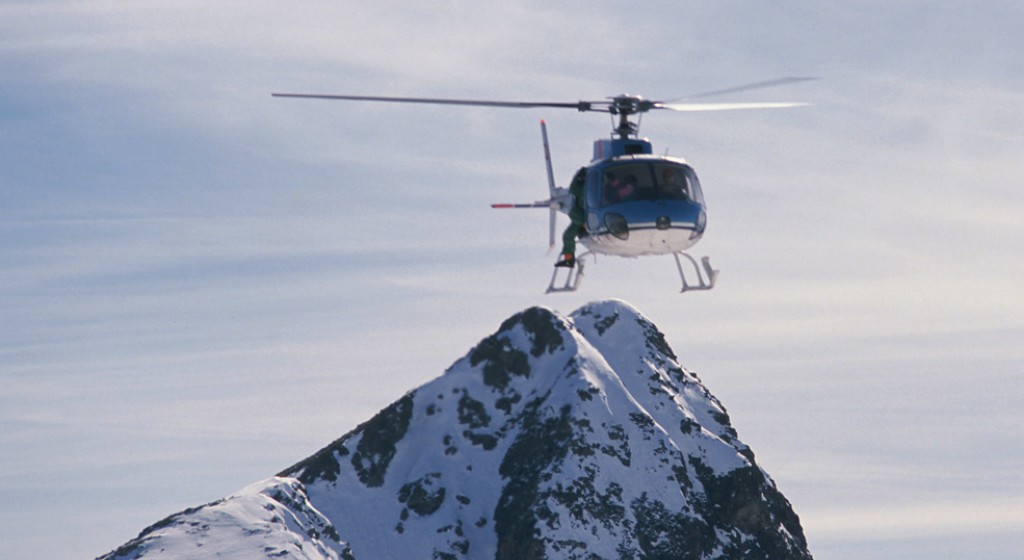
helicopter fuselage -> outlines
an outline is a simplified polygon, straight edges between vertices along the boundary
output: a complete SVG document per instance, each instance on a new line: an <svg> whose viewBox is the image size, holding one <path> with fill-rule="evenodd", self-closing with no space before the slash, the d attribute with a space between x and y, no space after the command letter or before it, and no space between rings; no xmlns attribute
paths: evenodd
<svg viewBox="0 0 1024 560"><path fill-rule="evenodd" d="M628 257L677 253L690 248L702 238L706 224L706 208L698 179L692 168L683 159L653 155L650 142L636 139L612 139L595 141L595 159L587 167L583 201L586 234L580 237L580 243L593 252Z"/></svg>

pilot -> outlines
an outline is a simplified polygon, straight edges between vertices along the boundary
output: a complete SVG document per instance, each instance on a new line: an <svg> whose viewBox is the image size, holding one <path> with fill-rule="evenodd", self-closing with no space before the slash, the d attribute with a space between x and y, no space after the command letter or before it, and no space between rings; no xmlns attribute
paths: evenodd
<svg viewBox="0 0 1024 560"><path fill-rule="evenodd" d="M585 235L585 210L583 204L583 196L586 167L578 170L573 179L569 189L571 196L571 207L569 212L570 224L563 233L562 240L563 244L559 259L554 266L571 268L575 266L575 258L576 238Z"/></svg>
<svg viewBox="0 0 1024 560"><path fill-rule="evenodd" d="M665 167L661 173L661 179L659 182L659 189L661 197L673 199L686 199L686 192L680 171Z"/></svg>

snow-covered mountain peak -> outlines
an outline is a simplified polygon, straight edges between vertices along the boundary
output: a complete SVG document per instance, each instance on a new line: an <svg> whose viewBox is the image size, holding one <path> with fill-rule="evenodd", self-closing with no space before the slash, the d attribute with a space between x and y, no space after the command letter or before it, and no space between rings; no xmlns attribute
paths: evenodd
<svg viewBox="0 0 1024 560"><path fill-rule="evenodd" d="M115 553L110 558L186 557L185 553L156 556L156 551L181 550L183 528L212 519L204 540L215 530L232 544L228 548L304 558L809 558L798 518L733 430L725 410L695 375L683 368L657 327L626 302L613 300L590 303L568 316L537 306L513 315L438 378L410 392L335 442L272 478L237 495L169 518ZM234 528L249 526L261 537L240 537Z"/></svg>

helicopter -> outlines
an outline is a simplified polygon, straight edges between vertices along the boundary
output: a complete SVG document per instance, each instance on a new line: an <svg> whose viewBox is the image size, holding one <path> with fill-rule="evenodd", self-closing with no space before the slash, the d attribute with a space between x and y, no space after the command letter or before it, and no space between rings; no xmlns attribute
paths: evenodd
<svg viewBox="0 0 1024 560"><path fill-rule="evenodd" d="M572 292L579 288L587 261L599 254L631 258L654 255L673 255L681 283L680 293L714 288L719 274L706 255L699 262L686 251L702 239L707 225L707 208L696 172L683 158L655 154L650 139L639 137L639 118L635 123L631 117L653 110L704 111L797 107L807 103L784 102L762 103L720 103L657 101L626 93L596 101L558 102L537 102L405 97L340 95L308 93L272 93L273 97L513 108L555 108L574 109L580 112L603 112L611 115L613 128L611 137L594 140L592 160L577 171L569 187L555 186L546 122L540 121L548 185L548 199L528 203L493 203L495 209L547 208L549 212L549 251L556 245L556 213L569 215L571 223L562 237L563 249L545 293ZM688 100L815 79L803 77L787 77L692 95ZM587 249L579 255L574 254L576 238Z"/></svg>

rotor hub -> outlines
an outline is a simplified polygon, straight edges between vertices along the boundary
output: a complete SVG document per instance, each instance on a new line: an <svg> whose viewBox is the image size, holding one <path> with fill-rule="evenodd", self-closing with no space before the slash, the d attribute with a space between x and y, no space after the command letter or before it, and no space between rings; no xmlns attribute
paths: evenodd
<svg viewBox="0 0 1024 560"><path fill-rule="evenodd" d="M623 139L627 139L632 136L637 136L639 129L639 124L629 120L630 115L640 114L656 107L656 102L647 100L640 96L627 94L624 93L614 97L610 97L610 102L607 109L610 114L618 116L618 123L613 132L618 135Z"/></svg>

